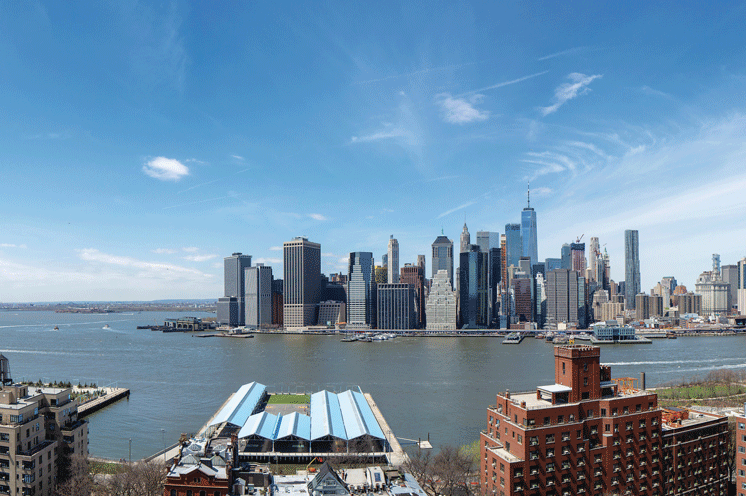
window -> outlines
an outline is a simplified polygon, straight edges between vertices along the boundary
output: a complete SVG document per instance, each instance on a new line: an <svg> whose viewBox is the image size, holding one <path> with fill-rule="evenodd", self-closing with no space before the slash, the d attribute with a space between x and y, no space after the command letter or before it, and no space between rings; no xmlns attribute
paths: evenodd
<svg viewBox="0 0 746 496"><path fill-rule="evenodd" d="M517 442L520 444L522 444L522 435L518 434L517 437Z"/></svg>
<svg viewBox="0 0 746 496"><path fill-rule="evenodd" d="M600 410L600 414L602 417L606 416L606 408L601 408Z"/></svg>
<svg viewBox="0 0 746 496"><path fill-rule="evenodd" d="M740 423L739 421L738 425L738 429L741 430L742 430L746 429L746 424L744 423Z"/></svg>
<svg viewBox="0 0 746 496"><path fill-rule="evenodd" d="M529 438L529 444L530 446L534 446L539 444L538 437L539 436L533 436Z"/></svg>
<svg viewBox="0 0 746 496"><path fill-rule="evenodd" d="M593 416L593 410L591 409L590 408L587 412L587 416L588 418L592 418Z"/></svg>
<svg viewBox="0 0 746 496"><path fill-rule="evenodd" d="M578 439L582 439L582 430L577 430L576 433L576 438Z"/></svg>
<svg viewBox="0 0 746 496"><path fill-rule="evenodd" d="M588 362L584 363L584 367L583 368L584 372L587 372L588 370L588 363L586 363Z"/></svg>
<svg viewBox="0 0 746 496"><path fill-rule="evenodd" d="M584 379L584 386L588 386L588 379L586 376Z"/></svg>
<svg viewBox="0 0 746 496"><path fill-rule="evenodd" d="M544 417L544 425L549 425L550 423L550 417Z"/></svg>
<svg viewBox="0 0 746 496"><path fill-rule="evenodd" d="M562 366L562 373L564 376L565 372L565 364L563 361Z"/></svg>
<svg viewBox="0 0 746 496"><path fill-rule="evenodd" d="M547 458L554 457L554 449L552 448L547 448L546 453Z"/></svg>
<svg viewBox="0 0 746 496"><path fill-rule="evenodd" d="M192 490L187 490L187 496L193 496L193 494Z"/></svg>
<svg viewBox="0 0 746 496"><path fill-rule="evenodd" d="M503 463L500 463L500 471L503 472L505 471L505 467Z"/></svg>
<svg viewBox="0 0 746 496"><path fill-rule="evenodd" d="M626 430L629 431L633 429L633 423L631 422L626 422Z"/></svg>
<svg viewBox="0 0 746 496"><path fill-rule="evenodd" d="M639 422L639 426L642 430L643 429L646 427L646 423L645 420L640 420Z"/></svg>
<svg viewBox="0 0 746 496"><path fill-rule="evenodd" d="M554 443L554 434L549 434L547 435L546 436L546 442L547 444L552 443Z"/></svg>
<svg viewBox="0 0 746 496"><path fill-rule="evenodd" d="M617 408L613 408L612 411L612 416L617 416L618 412Z"/></svg>
<svg viewBox="0 0 746 496"><path fill-rule="evenodd" d="M641 404L636 404L636 412L640 412L641 410Z"/></svg>
<svg viewBox="0 0 746 496"><path fill-rule="evenodd" d="M567 432L563 432L561 435L562 441L569 441L570 439L570 433L568 430Z"/></svg>
<svg viewBox="0 0 746 496"><path fill-rule="evenodd" d="M623 414L629 414L629 407L625 406L623 408Z"/></svg>
<svg viewBox="0 0 746 496"><path fill-rule="evenodd" d="M221 495L220 491L215 491L214 494L214 496L221 496Z"/></svg>
<svg viewBox="0 0 746 496"><path fill-rule="evenodd" d="M199 496L206 496L206 492L205 490L201 490L199 494L201 495Z"/></svg>

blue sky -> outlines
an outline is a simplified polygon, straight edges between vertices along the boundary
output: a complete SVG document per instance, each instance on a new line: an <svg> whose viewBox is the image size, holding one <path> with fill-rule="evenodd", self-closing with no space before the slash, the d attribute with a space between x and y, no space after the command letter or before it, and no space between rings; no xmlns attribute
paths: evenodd
<svg viewBox="0 0 746 496"><path fill-rule="evenodd" d="M690 288L715 251L729 264L746 255L746 48L744 3L574 2L570 3L356 2L22 2L0 2L0 166L4 186L0 201L0 301L97 300L218 297L222 290L222 257L238 250L281 270L281 243L300 234L322 244L324 273L346 270L346 253L372 250L378 262L391 233L399 240L402 264L426 253L441 229L456 241L465 219L474 237L477 230L504 231L504 224L519 221L528 179L538 219L539 258L559 256L560 245L582 235L599 237L611 256L613 280L623 280L623 230L639 229L643 290L670 274Z"/></svg>

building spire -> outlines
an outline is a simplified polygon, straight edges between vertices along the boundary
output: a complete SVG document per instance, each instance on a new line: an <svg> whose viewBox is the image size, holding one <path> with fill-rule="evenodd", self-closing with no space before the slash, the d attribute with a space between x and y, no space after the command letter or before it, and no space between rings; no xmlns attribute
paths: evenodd
<svg viewBox="0 0 746 496"><path fill-rule="evenodd" d="M531 181L527 182L527 208L530 209L530 182Z"/></svg>

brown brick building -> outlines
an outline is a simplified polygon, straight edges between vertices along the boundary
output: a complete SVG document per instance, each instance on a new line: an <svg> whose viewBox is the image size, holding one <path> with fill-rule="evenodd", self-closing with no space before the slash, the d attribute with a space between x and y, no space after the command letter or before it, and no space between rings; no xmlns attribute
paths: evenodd
<svg viewBox="0 0 746 496"><path fill-rule="evenodd" d="M739 496L746 496L746 405L743 414L744 415L736 417L736 452L735 456L736 485L736 491Z"/></svg>
<svg viewBox="0 0 746 496"><path fill-rule="evenodd" d="M425 328L426 323L425 316L425 287L424 268L419 265L406 264L401 269L400 282L413 285L415 294L414 298L415 302L416 318L416 328L420 329Z"/></svg>
<svg viewBox="0 0 746 496"><path fill-rule="evenodd" d="M663 426L663 411L658 407L656 393L633 387L636 380L625 378L612 380L610 367L600 365L600 348L584 345L555 346L555 384L539 386L535 392L515 394L508 392L496 395L496 404L488 408L488 427L481 435L481 485L485 494L505 495L587 495L622 494L638 495L689 494L727 494L727 470L723 440L727 440L727 418L696 413L679 423L670 412L665 418L673 424Z"/></svg>

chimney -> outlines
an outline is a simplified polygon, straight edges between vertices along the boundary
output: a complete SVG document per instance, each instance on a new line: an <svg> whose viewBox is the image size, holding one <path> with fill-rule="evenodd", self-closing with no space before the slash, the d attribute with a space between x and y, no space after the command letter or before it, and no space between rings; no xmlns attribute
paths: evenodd
<svg viewBox="0 0 746 496"><path fill-rule="evenodd" d="M646 390L646 376L645 372L641 372L640 377L640 388L642 391Z"/></svg>
<svg viewBox="0 0 746 496"><path fill-rule="evenodd" d="M506 399L510 399L510 391L508 390L507 389L505 395Z"/></svg>

